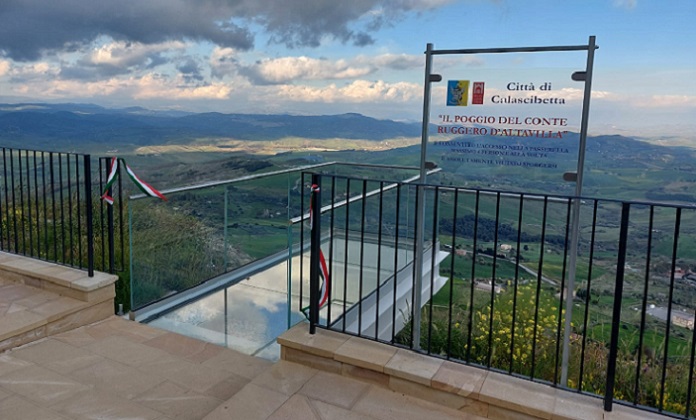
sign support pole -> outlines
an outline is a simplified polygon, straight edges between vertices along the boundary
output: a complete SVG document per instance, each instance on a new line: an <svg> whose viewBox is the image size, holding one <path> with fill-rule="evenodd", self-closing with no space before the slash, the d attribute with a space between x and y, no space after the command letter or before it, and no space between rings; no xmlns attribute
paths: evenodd
<svg viewBox="0 0 696 420"><path fill-rule="evenodd" d="M571 321L573 308L577 258L580 223L580 210L586 145L588 125L592 78L595 44L595 36L589 36L586 70L584 76L584 92L579 144L579 151L576 178L575 198L573 202L572 215L571 250L570 248L568 279L565 293L566 305L561 370L561 376L560 383L565 387L568 382L568 365L570 349L569 345L571 329ZM562 297L564 291L560 291Z"/></svg>
<svg viewBox="0 0 696 420"><path fill-rule="evenodd" d="M426 60L425 71L422 134L420 164L420 175L419 182L417 186L418 190L416 204L416 217L417 223L415 227L415 245L414 265L415 269L413 287L413 296L412 343L413 349L420 350L421 326L422 287L423 273L424 234L425 214L425 190L423 186L426 182L427 172L426 161L429 126L430 100L431 94L431 83L433 79L431 76L433 43L428 43L426 48L425 55Z"/></svg>

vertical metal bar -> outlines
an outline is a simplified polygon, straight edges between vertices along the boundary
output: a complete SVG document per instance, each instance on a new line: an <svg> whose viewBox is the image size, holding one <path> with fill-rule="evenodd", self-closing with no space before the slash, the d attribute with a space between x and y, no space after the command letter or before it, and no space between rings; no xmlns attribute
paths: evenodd
<svg viewBox="0 0 696 420"><path fill-rule="evenodd" d="M6 236L7 240L7 250L9 251L11 247L11 242L10 219L10 214L9 210L10 204L9 205L10 198L10 194L8 191L8 186L7 163L7 158L6 153L7 149L3 147L3 175L4 185L5 207L6 218L7 234Z"/></svg>
<svg viewBox="0 0 696 420"><path fill-rule="evenodd" d="M70 159L70 155L66 153L66 164L68 205L68 219L69 245L70 265L74 267L73 249L74 244L73 231L73 218L72 216L73 212L72 193L71 170Z"/></svg>
<svg viewBox="0 0 696 420"><path fill-rule="evenodd" d="M533 339L532 343L531 366L530 378L533 379L536 365L536 351L537 335L540 300L541 285L543 276L543 266L545 247L545 240L547 220L548 200L548 196L544 196L544 200L542 222L542 230L540 244L540 252L537 276L537 284L535 298L535 306Z"/></svg>
<svg viewBox="0 0 696 420"><path fill-rule="evenodd" d="M228 199L228 190L227 186L224 187L223 204L223 263L224 267L223 271L224 273L228 272ZM291 249L291 243L290 246Z"/></svg>
<svg viewBox="0 0 696 420"><path fill-rule="evenodd" d="M121 267L123 268L125 265L125 246L124 222L123 212L127 202L128 204L127 198L124 194L123 179L120 175L122 169L120 164L118 169L119 173L118 182L119 187L118 194L118 200L119 204L118 206L119 216L118 220L119 228L120 239L121 253Z"/></svg>
<svg viewBox="0 0 696 420"><path fill-rule="evenodd" d="M664 407L664 399L666 372L669 353L669 344L671 319L675 278L674 271L675 273L676 266L681 219L681 208L676 208L675 225L673 237L672 259L671 266L667 316L665 328L665 336L664 353L662 367L660 393L660 397L658 405L659 410L662 411Z"/></svg>
<svg viewBox="0 0 696 420"><path fill-rule="evenodd" d="M40 215L39 189L38 174L38 170L37 151L33 151L34 175L35 197L34 204L35 202L36 220L36 247L37 255L40 259L41 255L41 246L40 242L41 238Z"/></svg>
<svg viewBox="0 0 696 420"><path fill-rule="evenodd" d="M435 266L435 262L437 254L438 220L439 221L438 215L439 211L439 187L436 186L434 191L433 218L431 248L430 279L429 307L428 322L428 342L427 353L431 354L432 333L433 325L433 300L434 288Z"/></svg>
<svg viewBox="0 0 696 420"><path fill-rule="evenodd" d="M106 224L104 221L104 201L99 199L99 222L100 230L101 269L105 271L107 270L106 261L106 248L107 250L106 241L106 232L105 228ZM104 173L108 174L108 160L107 158L99 158L98 160L99 168L98 166L99 180L99 194L101 195L104 191ZM107 167L105 172L103 166ZM101 165L103 161L105 165Z"/></svg>
<svg viewBox="0 0 696 420"><path fill-rule="evenodd" d="M45 153L41 151L42 173L43 208L44 224L44 238L45 258L48 259L49 251L49 241L48 236L49 232L48 221L48 190L46 184L46 176Z"/></svg>
<svg viewBox="0 0 696 420"><path fill-rule="evenodd" d="M19 254L19 248L17 220L16 195L15 191L16 191L14 171L14 154L12 148L10 151L10 169L12 200L12 207L14 238L14 252Z"/></svg>
<svg viewBox="0 0 696 420"><path fill-rule="evenodd" d="M382 242L383 205L384 182L380 180L379 195L378 222L377 245L376 288L376 300L375 323L375 340L379 340L379 328L380 306L381 272Z"/></svg>
<svg viewBox="0 0 696 420"><path fill-rule="evenodd" d="M515 342L515 326L516 322L517 300L519 278L520 252L522 228L523 214L524 194L520 194L518 212L518 225L516 249L515 272L514 276L513 299L510 340L510 365L508 370L508 374L512 374L513 368L513 358Z"/></svg>
<svg viewBox="0 0 696 420"><path fill-rule="evenodd" d="M332 175L331 178L331 211L330 222L329 245L329 276L333 278L334 268L334 237L335 215L336 187L336 177ZM332 281L328 290L327 320L327 327L332 325L332 317L333 285L336 283Z"/></svg>
<svg viewBox="0 0 696 420"><path fill-rule="evenodd" d="M65 237L65 206L63 182L63 155L59 153L58 157L59 197L60 203L59 207L61 224L60 222L61 238L61 257L60 261L64 263L66 262Z"/></svg>
<svg viewBox="0 0 696 420"><path fill-rule="evenodd" d="M360 234L359 273L358 311L358 336L362 336L362 306L364 286L364 247L365 225L366 221L367 181L363 179L362 186L361 213Z"/></svg>
<svg viewBox="0 0 696 420"><path fill-rule="evenodd" d="M494 304L495 298L495 291L496 283L495 283L497 271L497 255L499 236L500 203L501 196L499 191L496 195L496 208L493 251L493 261L491 273L491 282L490 305L489 317L488 340L488 347L486 363L487 367L491 367L492 359L493 333Z"/></svg>
<svg viewBox="0 0 696 420"><path fill-rule="evenodd" d="M639 333L639 338L637 359L636 368L636 377L634 387L634 404L638 404L639 387L643 352L643 344L647 312L647 305L649 285L652 245L654 214L654 206L650 205L650 210L648 232L647 248L646 253L646 264L644 281L643 296L641 308L641 319Z"/></svg>
<svg viewBox="0 0 696 420"><path fill-rule="evenodd" d="M584 371L585 352L588 333L587 329L589 317L589 306L591 302L591 287L593 267L594 251L594 247L596 235L598 200L594 200L593 212L592 229L590 247L589 262L587 282L585 301L585 308L583 323L583 335L581 349L579 374L577 387L578 391L582 391L582 386Z"/></svg>
<svg viewBox="0 0 696 420"><path fill-rule="evenodd" d="M392 324L391 341L393 344L396 333L396 327L395 329L396 321L397 293L398 274L399 270L398 264L399 244L400 211L401 192L402 184L398 183L396 190L395 222L394 226L395 232L394 251L393 291L392 314Z"/></svg>
<svg viewBox="0 0 696 420"><path fill-rule="evenodd" d="M317 188L313 188L312 197L310 204L312 208L311 227L310 264L310 289L309 293L310 301L310 334L315 334L317 325L319 321L319 291L320 283L319 279L320 275L321 229L321 188L321 176L318 174L312 174L312 184L317 186Z"/></svg>
<svg viewBox="0 0 696 420"><path fill-rule="evenodd" d="M134 270L133 247L133 233L132 229L133 223L133 207L129 205L128 210L128 226L129 236L128 234L129 242L129 260L130 282L130 307L133 308L135 307L134 296L134 286L136 283L136 274Z"/></svg>
<svg viewBox="0 0 696 420"><path fill-rule="evenodd" d="M469 309L468 330L466 356L466 362L470 363L472 340L473 317L474 305L475 275L475 271L477 252L477 239L480 197L480 191L476 190L475 207L475 216L474 221L473 242L472 261L471 272L470 295Z"/></svg>
<svg viewBox="0 0 696 420"><path fill-rule="evenodd" d="M91 173L91 159L90 155L84 155L83 160L84 160L85 184L85 203L87 244L88 266L88 273L89 277L94 277L94 242L93 219L92 186Z"/></svg>
<svg viewBox="0 0 696 420"><path fill-rule="evenodd" d="M621 310L622 300L627 247L627 241L629 224L630 208L630 203L623 203L622 208L617 267L612 320L611 337L608 360L604 405L604 411L612 411L616 370L616 362L618 351L618 342L621 319Z"/></svg>
<svg viewBox="0 0 696 420"><path fill-rule="evenodd" d="M114 212L114 205L106 205L107 221L107 235L108 257L108 265L109 273L113 274L115 271L115 245ZM119 182L119 192L121 189L121 165L117 165L117 174L116 176ZM108 188L108 195L113 197L113 186ZM110 170L109 165L107 165L107 180L108 178L108 171ZM122 202L119 198L118 203Z"/></svg>
<svg viewBox="0 0 696 420"><path fill-rule="evenodd" d="M454 284L455 280L454 273L455 269L456 247L457 218L459 189L454 189L454 207L453 212L452 233L450 261L449 292L448 315L447 349L446 354L448 361L451 357L452 331L452 310L454 302Z"/></svg>
<svg viewBox="0 0 696 420"><path fill-rule="evenodd" d="M690 356L689 369L689 375L688 382L686 403L685 416L690 418L691 406L691 402L693 389L694 369L695 362L696 342L696 328L692 328L692 336ZM694 312L694 316L696 319L696 309Z"/></svg>
<svg viewBox="0 0 696 420"><path fill-rule="evenodd" d="M55 192L56 188L55 183L55 173L54 152L49 152L50 176L51 197L52 205L52 214L53 236L52 240L53 242L53 255L54 261L58 262L58 256L57 245L58 241L57 226L58 224L56 218L57 213L56 208L56 196Z"/></svg>
<svg viewBox="0 0 696 420"><path fill-rule="evenodd" d="M300 249L299 274L300 278L299 285L299 305L298 310L303 311L304 289L303 285L304 281L304 266L305 244L305 237L304 233L305 221L304 217L306 209L304 195L305 197L305 173L302 172L300 182Z"/></svg>
<svg viewBox="0 0 696 420"><path fill-rule="evenodd" d="M4 244L5 236L4 232L2 228L3 222L2 224L3 208L3 200L5 200L5 202L4 206L7 207L7 197L6 193L4 194L0 194L0 246L0 250L4 250L5 249ZM4 154L5 150L4 146L2 149ZM4 170L5 166L3 163L3 168ZM6 177L4 177L4 178L6 182Z"/></svg>
<svg viewBox="0 0 696 420"><path fill-rule="evenodd" d="M344 259L343 263L344 267L343 276L344 283L343 292L343 300L342 333L346 331L347 298L348 288L348 262L349 234L350 224L349 220L350 198L350 178L346 178L346 196L345 213L346 221L345 219Z"/></svg>
<svg viewBox="0 0 696 420"><path fill-rule="evenodd" d="M564 289L566 294L570 294L573 299L574 289L567 288L565 283L566 277L566 272L568 256L568 237L570 226L571 204L571 200L567 200L566 219L564 240L563 261L562 266L561 289L561 296L559 300L556 345L556 352L554 362L554 367L555 365L553 383L557 385L558 381L560 356L561 340L561 326L563 314L563 303Z"/></svg>
<svg viewBox="0 0 696 420"><path fill-rule="evenodd" d="M22 248L22 254L25 255L27 254L26 240L26 218L24 200L24 186L23 175L22 154L22 150L19 148L17 162L18 160L18 169L17 176L19 180L20 211L21 217L20 222L21 220L20 230L21 234ZM13 177L15 175L13 171Z"/></svg>
<svg viewBox="0 0 696 420"><path fill-rule="evenodd" d="M576 173L576 180L575 199L573 205L573 228L571 236L571 246L568 279L568 290L574 290L576 271L579 234L580 226L580 198L582 195L582 187L584 175L584 166L589 118L589 112L593 72L594 54L596 47L596 40L595 36L590 36L588 42L588 50L586 65L584 86L583 105L579 141L579 148L578 161ZM560 383L564 386L567 386L569 352L570 350L569 345L571 330L571 322L573 307L573 299L571 294L568 294L566 301L566 316L564 328L563 351L562 362L561 379Z"/></svg>
<svg viewBox="0 0 696 420"><path fill-rule="evenodd" d="M83 267L82 242L82 232L81 225L82 227L81 210L81 199L79 183L80 185L79 160L79 156L75 154L76 197L77 225L77 234L78 254L77 252L80 267ZM90 176L89 174L85 174L85 177Z"/></svg>
<svg viewBox="0 0 696 420"><path fill-rule="evenodd" d="M421 333L420 335L421 323L422 280L423 262L424 218L425 214L424 207L424 190L422 185L416 185L416 211L414 215L414 226L415 230L413 267L412 288L412 311L411 348L415 350L420 350Z"/></svg>
<svg viewBox="0 0 696 420"><path fill-rule="evenodd" d="M28 225L29 247L29 255L33 257L34 256L33 239L33 220L31 210L32 210L31 197L31 174L29 156L29 151L26 151L25 158L26 167L27 187L27 215Z"/></svg>

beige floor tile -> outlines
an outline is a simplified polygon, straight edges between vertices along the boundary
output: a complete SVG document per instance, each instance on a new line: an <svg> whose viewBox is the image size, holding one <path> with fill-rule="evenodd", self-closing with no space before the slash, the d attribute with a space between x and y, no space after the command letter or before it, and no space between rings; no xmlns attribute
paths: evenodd
<svg viewBox="0 0 696 420"><path fill-rule="evenodd" d="M4 420L28 420L32 419L41 420L67 420L69 419L51 410L42 407L33 402L17 396L12 396L2 400L0 400L0 418Z"/></svg>
<svg viewBox="0 0 696 420"><path fill-rule="evenodd" d="M228 378L205 391L205 395L213 397L222 401L225 401L241 390L245 386L250 383L250 379L240 376L231 373Z"/></svg>
<svg viewBox="0 0 696 420"><path fill-rule="evenodd" d="M99 339L93 343L86 346L87 349L104 357L132 366L139 366L158 362L162 360L172 359L166 352L138 343L133 342L126 337L118 336L112 336L103 339Z"/></svg>
<svg viewBox="0 0 696 420"><path fill-rule="evenodd" d="M322 420L374 420L375 418L370 416L352 411L320 401L312 400L310 402L316 413L318 413Z"/></svg>
<svg viewBox="0 0 696 420"><path fill-rule="evenodd" d="M113 419L125 419L154 420L162 417L163 413L156 411L132 401L127 400L120 397L99 392L90 392L77 395L50 408L71 419L78 420Z"/></svg>
<svg viewBox="0 0 696 420"><path fill-rule="evenodd" d="M128 399L134 398L164 382L164 377L141 372L137 369L111 360L105 360L72 372L68 376L76 381L93 387L98 390L111 395L116 395Z"/></svg>
<svg viewBox="0 0 696 420"><path fill-rule="evenodd" d="M308 333L308 324L304 323L300 323L295 326L280 336L277 340L280 345L308 352L323 357L328 357L333 358L334 352L350 338L350 336L332 331L328 330L320 329L313 335Z"/></svg>
<svg viewBox="0 0 696 420"><path fill-rule="evenodd" d="M204 418L204 420L228 420L233 419L256 420L265 420L279 408L284 403L290 398L287 395L262 387L253 384L249 384L231 398L219 406Z"/></svg>
<svg viewBox="0 0 696 420"><path fill-rule="evenodd" d="M384 372L384 367L394 355L398 348L356 337L352 337L336 350L334 358L338 361L373 370L380 372Z"/></svg>
<svg viewBox="0 0 696 420"><path fill-rule="evenodd" d="M498 406L523 413L539 417L549 418L554 408L556 390L550 386L533 382L526 380L492 372L489 372L482 386L479 399L483 402L489 403L492 406Z"/></svg>
<svg viewBox="0 0 696 420"><path fill-rule="evenodd" d="M13 351L11 356L40 365L62 374L66 374L85 367L99 362L105 360L102 356L97 355L84 349L79 348L51 338L49 338Z"/></svg>
<svg viewBox="0 0 696 420"><path fill-rule="evenodd" d="M0 401L11 396L13 394L11 394L7 391L6 391L1 388L0 389Z"/></svg>
<svg viewBox="0 0 696 420"><path fill-rule="evenodd" d="M273 363L269 361L240 353L233 350L224 349L220 353L202 363L203 366L211 367L217 369L222 369L235 374L249 379L253 379L260 374L271 367Z"/></svg>
<svg viewBox="0 0 696 420"><path fill-rule="evenodd" d="M284 394L289 396L300 390L318 371L315 369L305 366L289 362L281 361L274 365L263 373L255 378L252 383Z"/></svg>
<svg viewBox="0 0 696 420"><path fill-rule="evenodd" d="M370 385L360 381L333 374L320 371L315 375L300 389L299 393L312 399L321 401L348 409L351 408L361 395L365 393Z"/></svg>
<svg viewBox="0 0 696 420"><path fill-rule="evenodd" d="M478 398L482 386L488 372L483 369L467 366L457 363L446 361L442 365L431 381L433 388L449 392L455 393L462 396L474 398Z"/></svg>
<svg viewBox="0 0 696 420"><path fill-rule="evenodd" d="M53 404L69 398L75 395L89 391L90 387L79 383L69 378L39 366L30 366L14 371L0 377L0 386L12 392L23 396L30 400L46 405Z"/></svg>
<svg viewBox="0 0 696 420"><path fill-rule="evenodd" d="M165 362L151 363L140 366L139 369L148 374L155 375L165 378L184 387L200 393L206 393L221 383L233 377L233 374L225 370L209 367L168 356Z"/></svg>
<svg viewBox="0 0 696 420"><path fill-rule="evenodd" d="M46 320L41 315L35 314L27 310L22 310L6 314L2 317L2 321L0 324L0 341L40 327L46 324Z"/></svg>
<svg viewBox="0 0 696 420"><path fill-rule="evenodd" d="M268 418L268 420L322 420L313 409L306 397L296 394L291 397Z"/></svg>
<svg viewBox="0 0 696 420"><path fill-rule="evenodd" d="M419 354L413 351L403 349L399 349L384 367L384 372L390 375L425 385L430 386L431 380L443 364L443 360Z"/></svg>
<svg viewBox="0 0 696 420"><path fill-rule="evenodd" d="M144 344L164 351L172 355L186 359L195 363L202 363L218 354L224 348L214 344L205 342L188 337L173 333L168 332L143 343Z"/></svg>
<svg viewBox="0 0 696 420"><path fill-rule="evenodd" d="M60 298L60 296L52 293L39 290L37 289L35 293L22 299L15 300L14 303L21 305L28 308L33 308L41 305L53 300Z"/></svg>
<svg viewBox="0 0 696 420"><path fill-rule="evenodd" d="M377 418L383 420L411 420L434 419L442 420L463 419L475 419L479 417L463 413L412 397L397 393L378 387L371 387L368 393L359 400L352 409L352 411Z"/></svg>
<svg viewBox="0 0 696 420"><path fill-rule="evenodd" d="M604 419L609 420L663 420L668 419L668 417L655 413L653 413L617 404L613 404L613 408L611 412L605 412Z"/></svg>
<svg viewBox="0 0 696 420"><path fill-rule="evenodd" d="M33 365L33 364L24 360L17 358L10 354L4 353L6 354L0 354L0 377L6 374L16 370L28 367Z"/></svg>
<svg viewBox="0 0 696 420"><path fill-rule="evenodd" d="M553 420L565 420L581 418L591 420L599 420L604 419L603 400L589 396L561 390L557 390L553 415Z"/></svg>
<svg viewBox="0 0 696 420"><path fill-rule="evenodd" d="M24 299L30 298L35 295L44 293L39 289L21 284L14 283L10 283L2 286L0 286L0 302L12 302Z"/></svg>
<svg viewBox="0 0 696 420"><path fill-rule="evenodd" d="M49 322L52 322L66 315L77 311L87 306L85 303L68 297L61 297L59 298L50 300L38 306L30 308L30 311L43 317Z"/></svg>
<svg viewBox="0 0 696 420"><path fill-rule="evenodd" d="M133 401L158 411L164 413L172 419L200 419L209 413L224 401L205 395L191 391L169 381L166 381L137 397Z"/></svg>
<svg viewBox="0 0 696 420"><path fill-rule="evenodd" d="M132 321L117 316L113 316L101 322L104 326L114 330L116 334L126 336L138 342L150 340L161 335L169 333L166 331L151 327L147 325Z"/></svg>
<svg viewBox="0 0 696 420"><path fill-rule="evenodd" d="M86 346L95 342L96 340L92 335L88 334L87 327L78 327L78 328L68 331L57 334L51 337L55 339L75 347L82 347Z"/></svg>

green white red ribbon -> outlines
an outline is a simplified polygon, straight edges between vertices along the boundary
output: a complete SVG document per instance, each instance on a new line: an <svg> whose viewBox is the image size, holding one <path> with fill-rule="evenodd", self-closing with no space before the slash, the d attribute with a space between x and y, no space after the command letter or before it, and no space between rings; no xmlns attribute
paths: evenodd
<svg viewBox="0 0 696 420"><path fill-rule="evenodd" d="M112 197L109 195L109 191L113 184L116 180L119 172L118 169L119 163L123 165L129 177L136 186L145 194L149 196L159 198L167 202L167 198L160 192L138 177L127 164L123 158L112 157L110 166L105 189L101 198L109 204L112 205L114 201Z"/></svg>
<svg viewBox="0 0 696 420"><path fill-rule="evenodd" d="M324 255L320 247L319 251L320 265L320 276L322 280L322 284L320 293L320 297L319 308L325 305L328 300L330 281L329 273ZM316 192L320 191L319 185L312 184L311 188L310 205L310 209L309 213L310 217L310 226L313 227L313 205L314 197Z"/></svg>
<svg viewBox="0 0 696 420"><path fill-rule="evenodd" d="M330 285L330 277L325 257L320 247L319 251L320 267L319 275L322 281L320 293L319 308L322 308L328 301ZM313 204L315 195L320 189L318 185L312 183L311 189L309 214L310 226L311 228L313 225ZM302 312L309 318L307 314L309 306L302 308Z"/></svg>

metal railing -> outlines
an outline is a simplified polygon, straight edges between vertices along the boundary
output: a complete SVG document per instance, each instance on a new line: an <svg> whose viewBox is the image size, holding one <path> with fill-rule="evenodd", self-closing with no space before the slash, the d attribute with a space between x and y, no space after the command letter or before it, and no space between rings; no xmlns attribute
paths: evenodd
<svg viewBox="0 0 696 420"><path fill-rule="evenodd" d="M437 357L473 365L604 398L606 411L611 411L614 402L685 418L695 415L693 390L696 290L696 207L653 203L578 198L580 208L574 290L567 291L571 243L573 197L568 197L398 183L386 193L384 181L305 173L318 188L311 201L314 215L311 228L302 224L305 253L310 253L309 297L302 295L299 302L307 302L311 328L326 328L419 351ZM414 225L424 225L422 308L415 308ZM319 253L326 255L328 302L319 308L319 292L323 289ZM570 318L567 365L563 366L563 340L566 315ZM427 206L424 220L419 220L414 208L421 193ZM567 314L565 302L570 293L573 313ZM412 323L418 310L421 320L420 326ZM565 367L568 381L560 381ZM339 201L352 203L337 207Z"/></svg>
<svg viewBox="0 0 696 420"><path fill-rule="evenodd" d="M120 199L116 206L117 218L114 224L114 207L105 205L98 198L105 184L105 174L108 170L108 158L99 158L98 173L94 172L90 155L70 153L6 148L2 148L0 175L0 250L60 264L88 271L89 276L93 276L95 268L113 273L124 267L124 261L117 267L114 247L116 236L121 238L121 259L123 255L122 210L125 204ZM114 231L115 227L121 229L120 235ZM99 182L92 181L98 176Z"/></svg>

